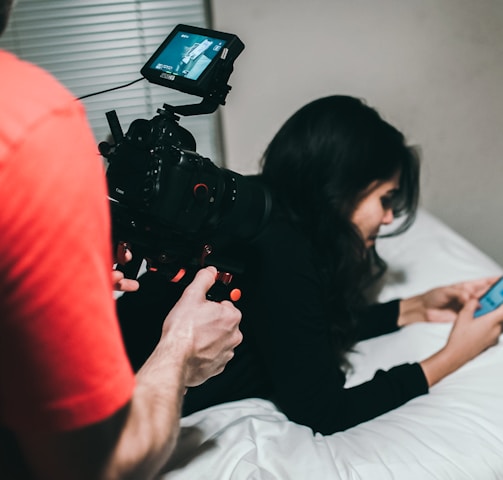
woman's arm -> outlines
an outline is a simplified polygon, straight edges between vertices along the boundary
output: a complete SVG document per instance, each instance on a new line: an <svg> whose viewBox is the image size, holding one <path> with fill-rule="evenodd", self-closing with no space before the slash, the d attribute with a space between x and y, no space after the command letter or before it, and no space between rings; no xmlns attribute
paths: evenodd
<svg viewBox="0 0 503 480"><path fill-rule="evenodd" d="M500 307L492 312L477 318L472 317L478 305L477 300L470 300L460 312L455 322L445 347L420 363L430 387L471 360L484 351L497 343L502 330L503 314L503 307Z"/></svg>
<svg viewBox="0 0 503 480"><path fill-rule="evenodd" d="M263 240L264 247L253 266L261 271L243 290L243 298L246 302L243 309L245 342L251 341L258 357L253 364L264 366L262 377L266 379L271 389L270 396L276 404L292 421L311 427L314 431L329 434L346 429L394 409L411 399L428 391L428 387L422 370L418 364L405 364L386 371L378 371L374 378L360 385L345 389L345 373L336 356L338 322L326 308L323 285L317 266L310 255L309 244L299 239L295 232L279 226L269 226L270 230ZM396 329L398 307L397 303L383 307L392 309L391 329Z"/></svg>
<svg viewBox="0 0 503 480"><path fill-rule="evenodd" d="M358 341L367 339L390 333L399 329L398 320L402 301L397 299L384 303L374 304L369 306L362 311L358 313Z"/></svg>

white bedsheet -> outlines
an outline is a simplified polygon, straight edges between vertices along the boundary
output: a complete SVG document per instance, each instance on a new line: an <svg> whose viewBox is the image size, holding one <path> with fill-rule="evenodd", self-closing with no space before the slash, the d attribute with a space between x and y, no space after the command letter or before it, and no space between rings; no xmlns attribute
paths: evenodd
<svg viewBox="0 0 503 480"><path fill-rule="evenodd" d="M182 420L182 431L178 449L162 479L166 480L198 479L219 480L274 480L278 479L409 480L499 480L503 478L503 344L490 349L431 389L430 394L414 399L398 409L343 432L328 436L314 435L309 428L292 423L269 402L261 399L250 399L217 406L194 414ZM385 285L379 296L381 300L413 295L434 287L468 279L501 274L502 268L427 212L421 211L415 224L407 233L395 238L380 240L379 250L390 266ZM359 343L356 352L350 356L355 370L348 378L348 386L372 377L377 368L385 368L405 362L421 360L441 347L448 336L450 324L416 324L391 334Z"/></svg>

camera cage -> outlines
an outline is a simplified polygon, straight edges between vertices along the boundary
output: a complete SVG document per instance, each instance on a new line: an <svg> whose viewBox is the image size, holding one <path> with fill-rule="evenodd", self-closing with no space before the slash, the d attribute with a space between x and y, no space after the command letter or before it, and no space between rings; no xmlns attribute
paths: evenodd
<svg viewBox="0 0 503 480"><path fill-rule="evenodd" d="M243 266L236 252L242 242L250 240L261 232L270 214L271 204L269 192L252 178L245 177L225 168L220 168L196 152L196 142L191 133L178 124L181 115L188 116L214 112L224 101L231 88L227 82L233 70L233 62L245 47L236 35L180 24L169 35L141 69L142 75L150 82L201 97L202 101L198 104L175 106L165 104L151 120L139 119L133 121L125 135L114 110L106 113L114 143L101 142L98 149L108 161L107 178L112 220L113 242L126 241L131 245L134 254L133 261L121 268L127 277L136 278L141 264L146 259L148 270L164 273L171 281L178 280L180 272L184 272L183 283L188 283L200 267L213 264L223 275L225 285L215 284L216 292L207 297L216 300L227 298L232 274L241 272Z"/></svg>

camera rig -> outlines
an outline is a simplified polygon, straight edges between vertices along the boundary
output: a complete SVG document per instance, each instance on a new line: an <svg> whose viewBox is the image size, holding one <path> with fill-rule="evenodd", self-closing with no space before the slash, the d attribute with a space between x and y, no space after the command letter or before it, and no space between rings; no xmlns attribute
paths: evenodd
<svg viewBox="0 0 503 480"><path fill-rule="evenodd" d="M215 286L210 291L208 297L217 300L228 298L239 300L240 291L231 288L232 275L243 270L235 246L249 240L259 233L267 221L271 207L269 194L265 188L251 177L245 177L225 168L219 168L209 159L197 154L194 136L179 124L180 116L198 115L214 112L225 100L231 87L226 84L233 69L233 62L245 47L236 35L185 25L178 25L170 34L141 70L142 75L150 82L202 97L201 103L178 106L164 105L151 120L135 119L125 135L114 110L106 113L114 144L101 142L98 149L108 162L106 173L111 211L113 240L116 245L120 241L126 241L133 252L133 261L122 268L128 278L136 278L144 259L149 271L159 271L175 282L189 283L199 268L209 265L215 266L219 272Z"/></svg>

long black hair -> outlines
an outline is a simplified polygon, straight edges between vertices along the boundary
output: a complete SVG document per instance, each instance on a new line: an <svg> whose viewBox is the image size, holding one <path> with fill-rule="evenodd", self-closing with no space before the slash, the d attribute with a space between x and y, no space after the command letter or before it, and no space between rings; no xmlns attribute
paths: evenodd
<svg viewBox="0 0 503 480"><path fill-rule="evenodd" d="M357 228L350 221L351 215L366 189L375 181L387 181L400 171L400 184L393 206L394 215L404 217L396 233L404 231L412 224L417 210L419 193L419 159L415 149L406 145L403 134L380 117L376 110L354 97L335 95L313 101L294 113L279 130L267 148L262 160L262 177L273 193L282 210L289 220L309 238L317 255L320 270L325 279L327 310L334 321L332 327L338 358L343 364L345 355L356 340L356 312L365 304L363 290L369 280L384 271L385 263L377 254L375 248L367 249Z"/></svg>

